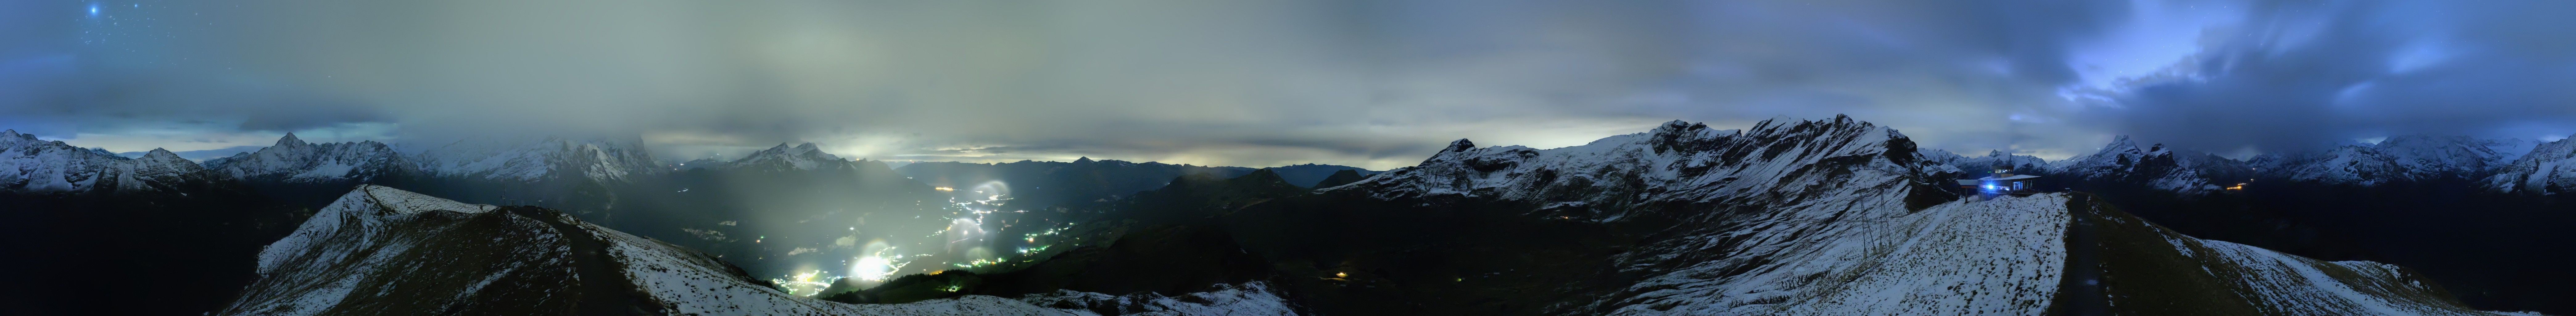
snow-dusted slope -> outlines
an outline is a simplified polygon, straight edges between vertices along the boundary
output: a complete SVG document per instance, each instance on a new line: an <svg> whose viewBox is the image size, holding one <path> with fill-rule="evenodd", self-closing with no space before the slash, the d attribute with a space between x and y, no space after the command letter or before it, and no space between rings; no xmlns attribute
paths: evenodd
<svg viewBox="0 0 2576 316"><path fill-rule="evenodd" d="M2530 313L2488 312L2468 309L2435 283L2398 266L2364 261L2322 261L2229 242L2206 240L2186 236L2109 207L2095 199L2070 204L2082 235L2068 245L2088 257L2075 261L2100 265L2099 275L2086 275L2066 283L2098 289L2099 299L2069 304L2069 308L2119 315L2538 315Z"/></svg>
<svg viewBox="0 0 2576 316"><path fill-rule="evenodd" d="M1479 148L1462 139L1420 164L1325 191L1355 193L1386 200L1428 203L1466 199L1513 201L1538 207L1543 216L1630 226L1661 227L1613 258L1618 274L1640 276L1636 283L1605 291L1584 306L1549 306L1562 314L1674 315L2038 315L2084 300L2112 300L2110 296L2065 295L2069 275L2099 275L2094 270L2068 271L2072 257L2097 258L2093 252L2069 252L2072 207L2084 194L2061 193L1971 201L1947 193L1937 183L1956 175L1957 169L1922 157L1904 135L1841 116L1830 120L1771 119L1742 131L1708 129L1705 125L1675 121L1646 133L1615 136L1580 146L1544 150L1513 146ZM2068 166L2113 177L2174 178L2195 186L2205 183L2162 148L2139 149L2124 139L2097 156L2128 163L2076 163ZM2236 303L2294 306L2332 289L2321 283L2296 284L2284 281L2265 292L2246 292ZM2212 270L2240 280L2296 280L2303 276L2284 270ZM2369 292L2354 297L2383 300L2410 310L2467 311L2456 306L2382 297L2387 293ZM2354 315L2380 314L2374 305L2311 305L2307 312ZM2258 249L2238 249L2248 256L2292 257ZM2139 161L2164 161L2166 170L2142 169ZM2200 262L2152 261L2146 263L2189 267Z"/></svg>
<svg viewBox="0 0 2576 316"><path fill-rule="evenodd" d="M293 182L314 182L348 180L369 180L399 169L412 167L392 147L372 141L314 144L306 142L289 133L273 145L254 152L247 152L205 161L202 166L239 179L256 181Z"/></svg>
<svg viewBox="0 0 2576 316"><path fill-rule="evenodd" d="M2576 136L2565 139L2539 144L2510 163L2502 165L2485 181L2489 187L2500 192L2547 195L2576 192Z"/></svg>
<svg viewBox="0 0 2576 316"><path fill-rule="evenodd" d="M2422 181L2440 179L2471 179L2485 176L2528 151L2531 141L2516 139L2482 139L2460 136L2409 135L2393 137L2371 146L2347 145L2324 151L2257 156L2252 163L2264 177L2316 183L2370 186L2396 181Z"/></svg>
<svg viewBox="0 0 2576 316"><path fill-rule="evenodd" d="M792 147L784 143L768 149L754 152L732 162L724 164L727 168L740 169L791 170L810 170L847 167L849 163L838 156L820 151L816 144L808 142Z"/></svg>
<svg viewBox="0 0 2576 316"><path fill-rule="evenodd" d="M1658 251L1716 251L1734 254L1661 272L1620 292L1618 298L1601 302L1622 315L2037 315L2047 309L2063 273L2064 196L2048 195L1979 202L1952 202L1908 214L1886 199L1845 214L1829 211L1845 204L1785 213L1747 222L1751 227L1733 232L1698 235L1693 239L1747 238L1756 242L1715 249L1683 247L1657 248Z"/></svg>
<svg viewBox="0 0 2576 316"><path fill-rule="evenodd" d="M2245 173L2236 170L2252 171L2241 162L2200 152L2171 150L2160 144L2142 147L2122 134L2096 153L2073 157L2053 163L2051 175L2076 181L2141 184L2148 188L2190 195L2210 193L2222 189L2221 183L2229 183Z"/></svg>
<svg viewBox="0 0 2576 316"><path fill-rule="evenodd" d="M380 186L362 185L314 215L294 233L265 248L259 255L258 278L222 315L260 315L641 314L704 315L1094 315L1086 306L1051 308L1030 303L1066 301L1068 297L1094 297L1100 294L1070 293L1034 296L1020 300L975 295L902 304L843 304L790 295L745 275L743 271L702 253L600 227L548 209L466 204ZM1180 315L1264 315L1285 303L1263 288L1250 293L1214 292L1190 295L1200 299L1157 306L1183 311Z"/></svg>
<svg viewBox="0 0 2576 316"><path fill-rule="evenodd" d="M664 171L643 149L638 139L612 140L587 140L558 137L535 139L472 138L425 150L411 159L429 174L446 177L527 182L552 178L585 179L605 182L620 181L632 176L657 173Z"/></svg>
<svg viewBox="0 0 2576 316"><path fill-rule="evenodd" d="M100 150L79 148L57 141L47 141L11 130L0 130L0 192L135 192L168 191L181 186L198 185L216 181L220 176L166 150L155 149L138 158L125 158Z"/></svg>

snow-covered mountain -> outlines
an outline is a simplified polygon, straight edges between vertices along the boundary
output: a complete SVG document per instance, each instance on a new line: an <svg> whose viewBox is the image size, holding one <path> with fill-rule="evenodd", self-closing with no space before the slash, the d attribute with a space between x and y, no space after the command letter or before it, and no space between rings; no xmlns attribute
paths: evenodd
<svg viewBox="0 0 2576 316"><path fill-rule="evenodd" d="M206 160L202 165L209 169L240 179L251 181L296 182L322 182L348 180L365 181L413 166L390 146L372 141L315 144L306 142L289 133L271 146L252 152L239 153L228 157Z"/></svg>
<svg viewBox="0 0 2576 316"><path fill-rule="evenodd" d="M1639 281L1595 294L1585 306L1549 306L1558 314L1693 315L1847 314L1856 315L2033 315L2053 311L2114 310L2129 314L2192 314L2173 306L2202 304L2244 307L2255 314L2296 315L2413 314L2482 314L2436 298L2448 296L2386 265L2360 262L2325 263L2259 249L2197 239L2100 232L2078 222L2110 217L2130 231L2155 227L2095 205L2086 194L2058 193L1980 201L1964 200L1942 188L1959 170L1924 157L1907 137L1886 128L1840 116L1827 120L1770 119L1745 130L1712 130L1701 124L1673 121L1647 133L1614 136L1579 146L1543 150L1517 146L1480 147L1458 140L1420 165L1397 169L1325 192L1352 193L1389 201L1432 205L1462 201L1505 201L1537 207L1530 215L1631 227L1660 227L1612 259L1618 275L1642 276ZM2108 163L2081 161L2066 166L2101 177L2165 179L2195 188L2206 183L2163 148L2138 148L2124 139L2097 156ZM2074 265L2104 256L2181 249L2193 253L2133 260L2207 274L2148 277L2155 280L2186 278L2198 293L2237 293L2203 302L2170 298L2174 293L2099 275L2151 275L2168 272Z"/></svg>
<svg viewBox="0 0 2576 316"><path fill-rule="evenodd" d="M605 140L550 137L531 139L515 139L479 137L466 139L423 151L411 159L426 173L443 177L524 182L553 178L586 179L603 182L620 181L635 176L659 173L665 171L643 149L640 139Z"/></svg>
<svg viewBox="0 0 2576 316"><path fill-rule="evenodd" d="M155 149L138 158L125 158L103 150L78 148L59 141L47 141L11 130L0 130L0 191L49 193L54 192L138 192L171 191L181 187L198 186L217 181L221 176L166 150Z"/></svg>
<svg viewBox="0 0 2576 316"><path fill-rule="evenodd" d="M1477 147L1469 140L1460 139L1417 166L1392 170L1337 190L1361 190L1382 198L1393 198L1462 195L1468 197L1551 201L1567 207L1588 207L1604 220L1620 219L1622 210L1607 206L1662 202L1793 203L1809 199L1842 199L1858 195L1914 197L1927 201L1954 198L1940 186L1959 170L1923 158L1903 135L1889 129L1839 116L1833 120L1811 121L1777 118L1760 122L1748 131L1709 129L1706 125L1673 120L1650 132L1608 137L1578 146L1542 150L1519 146ZM1824 184L1841 181L1887 183L1893 186L1868 188L1862 192L1844 192L1845 186Z"/></svg>
<svg viewBox="0 0 2576 316"><path fill-rule="evenodd" d="M2171 149L2159 144L2143 147L2122 134L2095 153L2073 157L2053 163L2050 167L2051 175L2076 181L2141 184L2148 188L2189 195L2210 193L2222 189L2221 183L2233 184L2235 179L2244 178L2252 172L2252 168L2239 161L2201 152Z"/></svg>
<svg viewBox="0 0 2576 316"><path fill-rule="evenodd" d="M2496 191L2512 193L2551 195L2576 191L2576 136L2556 141L2536 145L2524 155L2519 156L2509 163L2501 164L2491 177L2485 179L2488 186Z"/></svg>
<svg viewBox="0 0 2576 316"><path fill-rule="evenodd" d="M2044 159L2032 156L2006 154L2000 150L1990 151L1987 155L1975 157L1962 156L1947 151L1934 149L1923 151L1923 155L1928 159L1956 168L1972 176L1984 175L1998 168L2009 169L2018 174L2043 174L2049 172L2049 163Z"/></svg>
<svg viewBox="0 0 2576 316"><path fill-rule="evenodd" d="M1179 295L1182 299L1065 292L1027 296L1018 300L976 295L901 304L845 304L786 294L709 255L586 223L559 212L535 207L501 207L460 203L380 186L363 185L314 215L293 233L259 253L258 278L222 315L650 314L723 315L1097 315L1096 308L1196 315L1293 315L1285 301L1258 284L1229 287L1220 291Z"/></svg>
<svg viewBox="0 0 2576 316"><path fill-rule="evenodd" d="M2329 184L2371 186L2396 181L2423 181L2439 179L2471 179L2482 178L2528 152L2535 142L2518 139L2482 139L2460 136L2407 135L2392 137L2371 146L2347 145L2324 151L2261 155L2250 162L2262 177Z"/></svg>
<svg viewBox="0 0 2576 316"><path fill-rule="evenodd" d="M808 170L846 168L851 164L838 156L820 151L816 144L808 142L791 147L784 142L774 147L754 152L734 161L725 164L725 168L738 169L787 170Z"/></svg>

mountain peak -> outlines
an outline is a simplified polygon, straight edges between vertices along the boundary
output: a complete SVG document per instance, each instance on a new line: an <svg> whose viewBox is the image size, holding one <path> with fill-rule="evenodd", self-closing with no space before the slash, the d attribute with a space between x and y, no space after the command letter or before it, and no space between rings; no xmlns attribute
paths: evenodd
<svg viewBox="0 0 2576 316"><path fill-rule="evenodd" d="M293 146L305 146L310 144L298 138L294 133L289 132L277 141L274 146L288 147Z"/></svg>
<svg viewBox="0 0 2576 316"><path fill-rule="evenodd" d="M1083 156L1072 162L1075 163L1091 163L1096 161L1090 159L1086 156Z"/></svg>
<svg viewBox="0 0 2576 316"><path fill-rule="evenodd" d="M1452 142L1445 148L1441 152L1445 153L1450 152L1458 152L1472 149L1476 147L1474 143L1468 139L1462 138Z"/></svg>
<svg viewBox="0 0 2576 316"><path fill-rule="evenodd" d="M2129 148L2133 148L2137 147L2136 142L2132 139L2130 135L2116 135L2112 141L2106 145L2105 149L2118 148L2124 147Z"/></svg>
<svg viewBox="0 0 2576 316"><path fill-rule="evenodd" d="M1672 134L1706 129L1708 128L1705 124L1689 122L1681 120L1672 120L1664 123L1652 132L1658 134Z"/></svg>
<svg viewBox="0 0 2576 316"><path fill-rule="evenodd" d="M840 166L846 161L839 157L819 150L818 145L808 142L792 146L787 143L783 143L768 149L754 152L741 158L725 164L732 167L768 166L764 168L811 170L819 168Z"/></svg>
<svg viewBox="0 0 2576 316"><path fill-rule="evenodd" d="M163 148L156 148L147 152L144 157L148 158L152 158L158 156L166 156L176 158L177 156L176 154L167 150Z"/></svg>

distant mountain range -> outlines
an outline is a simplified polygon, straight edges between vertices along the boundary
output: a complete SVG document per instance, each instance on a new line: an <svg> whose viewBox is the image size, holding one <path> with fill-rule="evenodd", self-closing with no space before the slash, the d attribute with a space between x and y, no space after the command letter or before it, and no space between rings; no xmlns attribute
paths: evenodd
<svg viewBox="0 0 2576 316"><path fill-rule="evenodd" d="M2209 194L2231 185L2252 181L2285 182L2367 187L2392 183L2461 182L2493 191L2540 195L2576 192L2567 157L2576 153L2566 139L2548 143L2519 139L2488 139L2460 136L2399 135L2371 145L2349 145L2310 151L2265 154L2242 160L2160 145L2142 146L2122 135L2096 153L2050 162L2036 157L2012 155L1996 151L1980 157L1965 157L1941 151L1927 151L1926 158L1945 163L1977 177L2001 166L2018 174L2037 174L2063 178L2067 181L2137 185L2185 195Z"/></svg>
<svg viewBox="0 0 2576 316"><path fill-rule="evenodd" d="M200 161L231 156L236 154L257 151L268 146L243 145L216 149L185 151L175 151L174 153L183 158L195 161ZM140 158L149 151L135 151L133 152L124 152L116 153L120 156L131 158Z"/></svg>
<svg viewBox="0 0 2576 316"><path fill-rule="evenodd" d="M45 141L11 130L0 130L0 191L66 194L97 193L143 193L174 190L181 187L200 187L212 185L223 176L165 150L153 150L138 158L127 158L100 150L78 148L58 141Z"/></svg>

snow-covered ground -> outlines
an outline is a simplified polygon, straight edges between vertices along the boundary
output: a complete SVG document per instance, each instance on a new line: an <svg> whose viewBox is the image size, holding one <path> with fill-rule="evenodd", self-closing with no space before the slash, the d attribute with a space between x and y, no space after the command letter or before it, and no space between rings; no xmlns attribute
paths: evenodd
<svg viewBox="0 0 2576 316"><path fill-rule="evenodd" d="M1835 224L1789 225L1798 218L1778 218L1779 225L1805 227L1746 231L1759 244L1731 249L1732 257L1764 258L1759 264L1736 260L1709 261L1656 275L1631 287L1633 297L1613 302L1619 315L2036 315L2047 309L2065 268L2063 195L2045 195L1978 202L1954 202L1912 213L1883 218L1844 219ZM1818 230L1805 235L1796 232L1808 229Z"/></svg>

